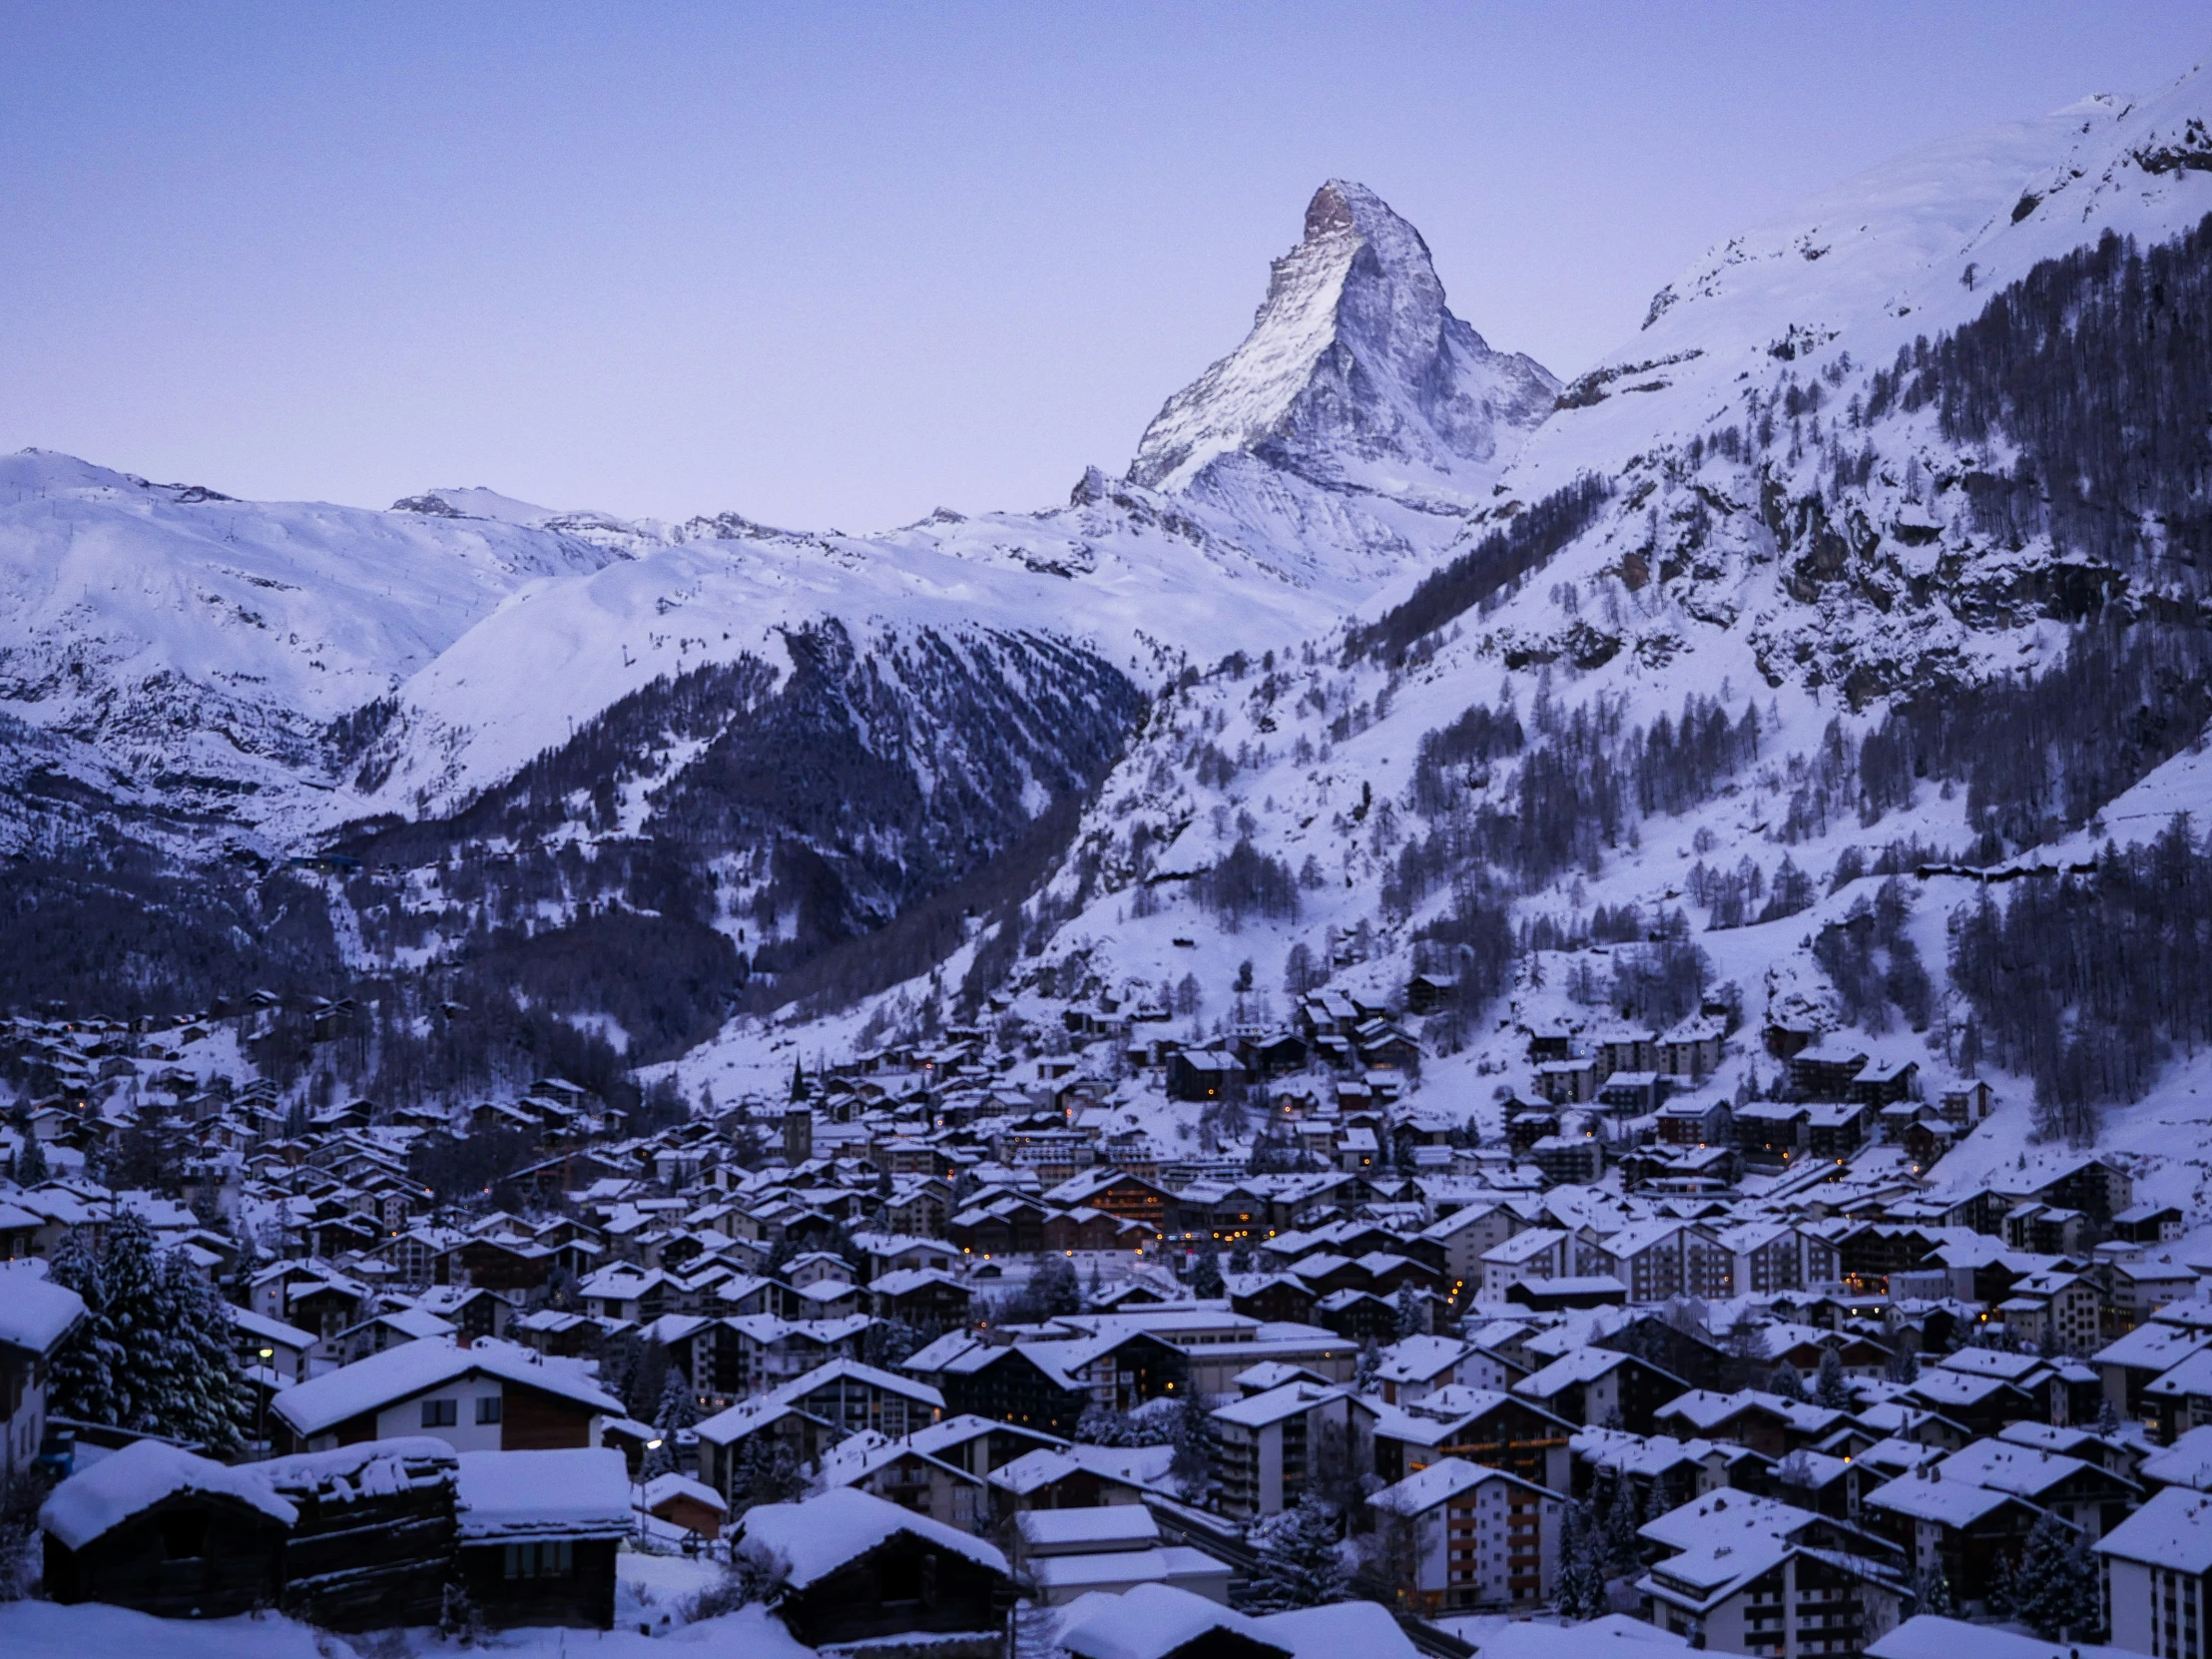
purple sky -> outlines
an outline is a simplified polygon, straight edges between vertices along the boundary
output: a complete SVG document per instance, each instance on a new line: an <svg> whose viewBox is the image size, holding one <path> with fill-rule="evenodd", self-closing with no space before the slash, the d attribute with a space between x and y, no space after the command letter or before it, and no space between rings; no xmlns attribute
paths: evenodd
<svg viewBox="0 0 2212 1659"><path fill-rule="evenodd" d="M1088 461L1119 471L1163 398L1238 341L1315 185L1332 174L1367 182L1425 233L1454 308L1498 346L1528 350L1565 376L1636 328L1650 294L1714 242L1904 148L2101 90L2146 91L2212 50L2202 2L2060 5L1386 5L841 6L439 4L33 5L0 0L0 451L32 444L240 494L380 504L428 485L484 484L551 505L672 516L726 508L780 523L877 529L943 504L967 510L1057 503Z"/></svg>

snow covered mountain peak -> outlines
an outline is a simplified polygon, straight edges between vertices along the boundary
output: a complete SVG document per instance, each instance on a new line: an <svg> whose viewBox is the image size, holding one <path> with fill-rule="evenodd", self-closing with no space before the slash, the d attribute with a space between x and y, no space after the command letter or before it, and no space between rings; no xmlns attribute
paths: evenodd
<svg viewBox="0 0 2212 1659"><path fill-rule="evenodd" d="M1470 494L1493 475L1511 441L1548 415L1560 383L1531 357L1493 351L1473 328L1450 312L1426 245L1417 231L1364 185L1331 179L1310 200L1300 243L1273 265L1270 286L1246 341L1168 401L1144 435L1127 477L1133 484L1173 491L1188 490L1225 459L1247 456L1319 482L1379 489L1391 494Z"/></svg>

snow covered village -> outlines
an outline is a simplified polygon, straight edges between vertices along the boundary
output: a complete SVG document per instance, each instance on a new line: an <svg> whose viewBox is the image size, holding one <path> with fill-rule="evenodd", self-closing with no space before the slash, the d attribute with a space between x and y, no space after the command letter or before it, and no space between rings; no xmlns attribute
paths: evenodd
<svg viewBox="0 0 2212 1659"><path fill-rule="evenodd" d="M1117 467L1071 466L1044 510L936 511L878 534L539 505L488 486L414 488L383 509L232 494L35 447L0 457L0 1644L6 1659L423 1659L466 1652L635 1659L662 1642L736 1659L1653 1659L1697 1649L1778 1659L2212 1659L2212 60L2160 59L2155 82L1937 135L1768 215L1734 220L1565 375L1446 302L1543 249L1431 245L1383 188L1317 172L1263 210L1272 267L1239 269L1251 330L1211 337ZM24 54L91 73L60 33ZM601 38L614 83L645 62Z"/></svg>

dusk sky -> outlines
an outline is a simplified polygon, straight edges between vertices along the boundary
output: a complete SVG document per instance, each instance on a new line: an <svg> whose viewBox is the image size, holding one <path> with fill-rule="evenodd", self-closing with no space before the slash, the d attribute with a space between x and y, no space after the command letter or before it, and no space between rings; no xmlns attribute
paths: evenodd
<svg viewBox="0 0 2212 1659"><path fill-rule="evenodd" d="M930 510L1054 505L1089 462L1120 471L1162 399L1239 341L1315 185L1335 174L1368 183L1425 234L1454 308L1489 339L1569 375L1636 329L1651 293L1715 242L1905 148L2104 91L2148 91L2212 51L2203 0L2092 5L1059 6L380 4L0 6L0 450L33 445L241 495L381 504L430 485L483 484L548 505L674 517L726 508L787 525L881 529Z"/></svg>

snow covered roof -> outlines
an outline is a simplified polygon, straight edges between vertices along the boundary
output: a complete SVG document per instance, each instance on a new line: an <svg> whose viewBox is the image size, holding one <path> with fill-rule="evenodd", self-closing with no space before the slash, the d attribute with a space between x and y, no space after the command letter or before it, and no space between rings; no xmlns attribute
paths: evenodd
<svg viewBox="0 0 2212 1659"><path fill-rule="evenodd" d="M1150 1510L1142 1504L1106 1504L1087 1507L1022 1511L1015 1524L1031 1550L1058 1554L1079 1550L1132 1550L1157 1544L1161 1536Z"/></svg>
<svg viewBox="0 0 2212 1659"><path fill-rule="evenodd" d="M466 1540L535 1536L575 1538L625 1536L632 1530L631 1491L623 1453L611 1447L591 1447L550 1450L463 1452L458 1457L457 1495L461 1536Z"/></svg>
<svg viewBox="0 0 2212 1659"><path fill-rule="evenodd" d="M991 1544L919 1513L849 1487L837 1487L802 1503L757 1505L746 1512L742 1524L744 1541L773 1553L789 1566L787 1581L792 1589L803 1589L900 1533L910 1533L1004 1575L1009 1570L1004 1555Z"/></svg>
<svg viewBox="0 0 2212 1659"><path fill-rule="evenodd" d="M1953 1659L1968 1652L1976 1659L2124 1659L2129 1650L2038 1638L2016 1630L1926 1614L1908 1619L1867 1646L1868 1659ZM1485 1645L1485 1659L1490 1659L1490 1649Z"/></svg>
<svg viewBox="0 0 2212 1659"><path fill-rule="evenodd" d="M1658 1650L1687 1651L1690 1645L1687 1637L1670 1633L1647 1621L1622 1614L1612 1614L1573 1625L1558 1625L1525 1619L1512 1620L1483 1634L1478 1648L1483 1659L1598 1659L1604 1655L1617 1655L1621 1659L1657 1659ZM1956 1659L1953 1652L1940 1659Z"/></svg>
<svg viewBox="0 0 2212 1659"><path fill-rule="evenodd" d="M720 1492L700 1481L676 1472L671 1472L659 1476L644 1485L640 1494L639 1505L650 1512L677 1498L688 1498L718 1512L727 1512L727 1503Z"/></svg>
<svg viewBox="0 0 2212 1659"><path fill-rule="evenodd" d="M55 1350L85 1313L85 1305L76 1292L46 1281L43 1261L34 1270L29 1264L12 1264L0 1269L0 1347L12 1348L43 1356Z"/></svg>
<svg viewBox="0 0 2212 1659"><path fill-rule="evenodd" d="M530 1352L504 1343L484 1340L464 1349L436 1338L409 1342L279 1391L270 1407L302 1437L325 1432L343 1422L471 1375L483 1375L561 1397L599 1412L621 1414L621 1404L588 1380L580 1368L557 1361L545 1362Z"/></svg>
<svg viewBox="0 0 2212 1659"><path fill-rule="evenodd" d="M1263 1634L1260 1621L1189 1591L1161 1584L1139 1584L1120 1595L1092 1594L1081 1597L1066 1608L1057 1637L1059 1645L1076 1659L1162 1659L1218 1628L1290 1654L1290 1647Z"/></svg>
<svg viewBox="0 0 2212 1659"><path fill-rule="evenodd" d="M79 1550L136 1515L181 1492L200 1492L231 1498L248 1505L287 1527L297 1520L296 1506L276 1493L267 1475L257 1466L232 1468L159 1440L144 1439L123 1447L62 1482L46 1500L39 1517L42 1528L72 1550Z"/></svg>
<svg viewBox="0 0 2212 1659"><path fill-rule="evenodd" d="M1408 1516L1418 1514L1491 1480L1501 1480L1537 1491L1547 1490L1510 1472L1469 1462L1456 1457L1445 1457L1374 1494L1369 1500L1374 1507Z"/></svg>
<svg viewBox="0 0 2212 1659"><path fill-rule="evenodd" d="M1965 1479L1944 1479L1914 1474L1895 1478L1865 1495L1862 1503L1921 1520L1927 1520L1955 1528L1967 1526L2010 1502L2021 1501L2015 1494L1982 1486Z"/></svg>
<svg viewBox="0 0 2212 1659"><path fill-rule="evenodd" d="M2173 1444L2155 1452L2143 1460L2138 1471L2143 1480L2170 1486L2186 1486L2201 1490L2212 1490L2212 1424L2190 1429L2176 1438Z"/></svg>
<svg viewBox="0 0 2212 1659"><path fill-rule="evenodd" d="M773 1390L768 1397L782 1404L796 1404L822 1388L845 1382L854 1382L942 1409L944 1402L941 1392L931 1385L850 1360L839 1359L820 1366Z"/></svg>
<svg viewBox="0 0 2212 1659"><path fill-rule="evenodd" d="M2161 1490L2095 1545L2100 1553L2195 1576L2212 1570L2212 1495L2181 1486L2169 1486Z"/></svg>
<svg viewBox="0 0 2212 1659"><path fill-rule="evenodd" d="M1287 1649L1295 1659L1342 1659L1354 1653L1364 1659L1417 1659L1417 1651L1385 1607L1370 1600L1354 1600L1266 1615L1254 1621L1260 1640Z"/></svg>

